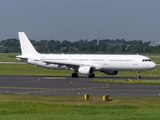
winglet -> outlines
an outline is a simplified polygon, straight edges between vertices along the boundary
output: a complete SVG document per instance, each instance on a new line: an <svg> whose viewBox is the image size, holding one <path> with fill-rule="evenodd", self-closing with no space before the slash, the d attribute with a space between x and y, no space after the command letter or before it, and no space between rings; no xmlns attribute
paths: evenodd
<svg viewBox="0 0 160 120"><path fill-rule="evenodd" d="M20 43L22 55L31 54L39 54L35 49L33 46L24 32L18 32Z"/></svg>

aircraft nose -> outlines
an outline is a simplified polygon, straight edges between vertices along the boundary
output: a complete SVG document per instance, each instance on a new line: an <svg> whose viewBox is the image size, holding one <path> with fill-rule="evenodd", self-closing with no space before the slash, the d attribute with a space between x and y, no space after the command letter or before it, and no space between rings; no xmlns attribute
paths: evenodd
<svg viewBox="0 0 160 120"><path fill-rule="evenodd" d="M156 67L157 65L153 62L151 66L150 65L151 69L157 68Z"/></svg>

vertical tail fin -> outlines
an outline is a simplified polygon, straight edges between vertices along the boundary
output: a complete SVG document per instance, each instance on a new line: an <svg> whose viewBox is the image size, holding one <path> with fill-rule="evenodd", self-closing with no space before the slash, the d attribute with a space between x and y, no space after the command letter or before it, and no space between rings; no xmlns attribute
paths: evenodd
<svg viewBox="0 0 160 120"><path fill-rule="evenodd" d="M24 32L18 32L20 43L22 55L31 54L38 54L38 53L33 46Z"/></svg>

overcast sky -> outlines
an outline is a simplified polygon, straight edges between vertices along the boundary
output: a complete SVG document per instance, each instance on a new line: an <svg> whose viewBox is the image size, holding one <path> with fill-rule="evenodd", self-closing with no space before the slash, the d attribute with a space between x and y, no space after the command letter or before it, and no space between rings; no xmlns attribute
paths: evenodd
<svg viewBox="0 0 160 120"><path fill-rule="evenodd" d="M0 40L4 40L10 38L18 38L17 32L25 32L30 39L39 40L45 39L50 40L64 40L77 41L81 39L86 39L91 40L99 38L102 39L123 39L127 40L140 39L144 41L160 41L160 0L0 0Z"/></svg>

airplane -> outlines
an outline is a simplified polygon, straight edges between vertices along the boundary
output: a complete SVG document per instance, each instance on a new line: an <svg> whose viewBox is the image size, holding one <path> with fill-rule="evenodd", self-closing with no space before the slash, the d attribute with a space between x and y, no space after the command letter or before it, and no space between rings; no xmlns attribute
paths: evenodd
<svg viewBox="0 0 160 120"><path fill-rule="evenodd" d="M95 76L95 71L99 71L104 73L108 75L117 75L119 71L137 71L137 78L141 78L140 73L140 71L152 70L152 69L156 68L156 64L152 61L148 57L140 55L129 55L103 54L62 54L41 54L37 52L24 32L18 32L20 43L22 55L20 55L16 56L16 59L20 60L29 64L30 64L41 67L51 69L61 69L72 70L74 71L71 76L75 78L77 78L79 73L84 75L88 75L89 78L94 78Z"/></svg>

